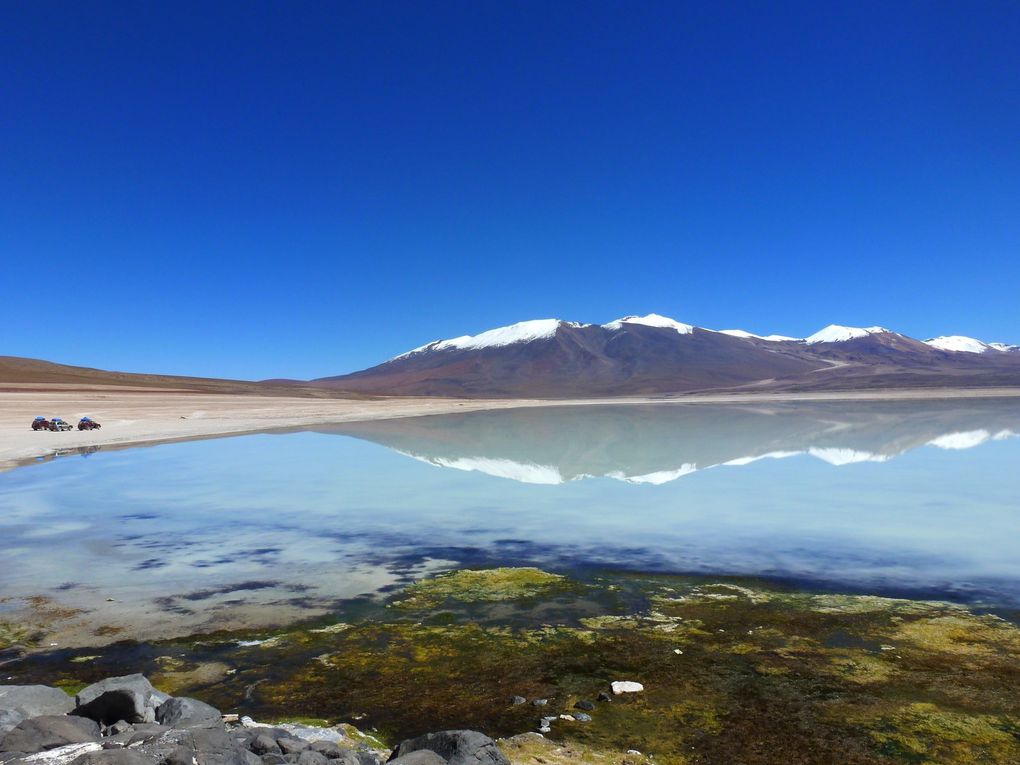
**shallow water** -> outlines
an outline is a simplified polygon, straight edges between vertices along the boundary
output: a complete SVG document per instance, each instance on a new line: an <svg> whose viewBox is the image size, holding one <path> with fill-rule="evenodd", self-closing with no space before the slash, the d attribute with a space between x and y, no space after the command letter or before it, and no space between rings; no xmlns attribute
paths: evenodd
<svg viewBox="0 0 1020 765"><path fill-rule="evenodd" d="M341 600L392 588L425 571L464 566L529 564L556 571L597 568L762 577L840 591L939 597L1014 609L1020 599L1020 401L977 400L968 402L850 403L745 406L667 405L544 408L384 421L297 433L257 435L70 456L0 475L0 609L33 595L91 612L96 620L134 629L155 620L164 632L211 627L327 612Z"/></svg>

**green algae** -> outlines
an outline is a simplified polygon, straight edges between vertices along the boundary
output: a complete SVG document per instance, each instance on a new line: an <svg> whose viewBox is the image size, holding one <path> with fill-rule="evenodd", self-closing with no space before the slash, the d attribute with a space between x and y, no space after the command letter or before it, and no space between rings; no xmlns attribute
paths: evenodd
<svg viewBox="0 0 1020 765"><path fill-rule="evenodd" d="M21 680L47 681L73 665L88 680L110 671L115 650L117 672L146 671L160 687L264 720L295 719L357 722L375 746L432 730L468 726L501 737L536 729L539 716L570 713L578 699L594 700L614 680L642 681L646 692L598 704L589 723L556 719L546 742L525 738L515 750L526 762L639 762L628 750L638 750L666 765L689 763L878 763L1020 763L1020 631L1011 623L952 604L877 597L796 592L745 582L712 582L690 578L629 575L606 576L584 583L534 569L494 569L442 575L409 586L386 606L337 614L329 621L255 633L226 633L134 647L130 660L115 646L84 666L65 656L55 673L30 657L13 670ZM516 696L549 699L547 707L511 704Z"/></svg>
<svg viewBox="0 0 1020 765"><path fill-rule="evenodd" d="M27 626L5 621L0 621L0 650L6 650L21 645L31 646L37 644L41 638L41 634L39 630L33 629Z"/></svg>
<svg viewBox="0 0 1020 765"><path fill-rule="evenodd" d="M950 762L965 765L990 762L995 763L1020 762L1020 719L967 713L941 708L934 704L914 702L879 715L864 714L855 718L878 744L880 751L897 756L905 761L929 764Z"/></svg>
<svg viewBox="0 0 1020 765"><path fill-rule="evenodd" d="M564 576L550 573L530 567L472 570L458 570L419 581L405 588L400 599L392 602L392 607L411 610L435 609L450 601L459 601L464 603L518 600L547 595L557 590L562 591L569 582Z"/></svg>

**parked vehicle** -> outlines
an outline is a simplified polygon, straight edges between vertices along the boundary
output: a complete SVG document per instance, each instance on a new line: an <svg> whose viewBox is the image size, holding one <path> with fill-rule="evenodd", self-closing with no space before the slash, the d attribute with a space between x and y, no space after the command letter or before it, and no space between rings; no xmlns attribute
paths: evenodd
<svg viewBox="0 0 1020 765"><path fill-rule="evenodd" d="M81 418L78 424L78 429L79 431L100 429L102 425L86 416Z"/></svg>
<svg viewBox="0 0 1020 765"><path fill-rule="evenodd" d="M72 426L61 418L56 417L49 421L49 430L54 431L68 431L72 430Z"/></svg>
<svg viewBox="0 0 1020 765"><path fill-rule="evenodd" d="M34 431L43 430L49 430L50 426L50 422L44 417L39 416L35 418L32 423L32 428Z"/></svg>

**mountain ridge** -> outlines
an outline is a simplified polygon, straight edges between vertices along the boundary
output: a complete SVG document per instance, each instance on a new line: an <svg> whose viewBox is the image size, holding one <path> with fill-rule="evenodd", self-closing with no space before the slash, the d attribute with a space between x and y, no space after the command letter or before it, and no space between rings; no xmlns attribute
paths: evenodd
<svg viewBox="0 0 1020 765"><path fill-rule="evenodd" d="M365 370L311 381L312 386L338 386L374 394L485 397L563 397L605 395L650 395L728 390L808 390L815 389L913 387L1020 385L1020 348L1000 343L946 342L943 337L922 341L880 326L861 328L832 324L805 338L757 334L742 330L713 330L655 314L627 316L602 324L549 319L530 320L445 340L434 340Z"/></svg>

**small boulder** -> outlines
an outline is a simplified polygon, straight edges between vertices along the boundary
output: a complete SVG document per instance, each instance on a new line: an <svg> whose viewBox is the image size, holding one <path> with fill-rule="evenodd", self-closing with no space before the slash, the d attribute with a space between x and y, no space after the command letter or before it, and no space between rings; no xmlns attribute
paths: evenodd
<svg viewBox="0 0 1020 765"><path fill-rule="evenodd" d="M277 739L277 744L284 755L295 753L299 753L309 748L309 743L301 739L288 736Z"/></svg>
<svg viewBox="0 0 1020 765"><path fill-rule="evenodd" d="M70 765L152 765L151 761L141 753L130 749L117 748L115 749L103 749L83 754L72 761Z"/></svg>
<svg viewBox="0 0 1020 765"><path fill-rule="evenodd" d="M511 705L516 706L523 705L528 701L525 697L517 695L512 697L511 701Z"/></svg>
<svg viewBox="0 0 1020 765"><path fill-rule="evenodd" d="M89 686L79 692L76 698L76 708L72 713L106 724L110 724L122 719L130 723L150 723L155 721L155 710L171 697L157 690L141 673L121 677L109 678Z"/></svg>
<svg viewBox="0 0 1020 765"><path fill-rule="evenodd" d="M548 699L544 698L537 698L532 701L532 705L537 707L546 706L548 703Z"/></svg>
<svg viewBox="0 0 1020 765"><path fill-rule="evenodd" d="M140 724L135 726L128 739L128 745L144 744L161 739L171 728L155 724Z"/></svg>
<svg viewBox="0 0 1020 765"><path fill-rule="evenodd" d="M394 765L447 765L447 761L435 752L426 749L412 752L390 761Z"/></svg>
<svg viewBox="0 0 1020 765"><path fill-rule="evenodd" d="M426 734L416 738L403 741L391 754L390 763L412 752L425 749L435 752L450 765L510 765L509 761L493 740L480 732L468 730L452 730Z"/></svg>
<svg viewBox="0 0 1020 765"><path fill-rule="evenodd" d="M155 716L157 723L171 727L188 727L196 725L222 725L222 719L220 711L201 701L186 697L170 698L156 709Z"/></svg>
<svg viewBox="0 0 1020 765"><path fill-rule="evenodd" d="M195 765L195 752L184 746L178 746L169 750L164 756L162 765Z"/></svg>
<svg viewBox="0 0 1020 765"><path fill-rule="evenodd" d="M6 710L20 713L23 719L47 715L61 715L69 713L75 706L74 700L62 690L42 685L0 685L0 713Z"/></svg>
<svg viewBox="0 0 1020 765"><path fill-rule="evenodd" d="M370 750L366 749L360 749L356 751L345 752L343 761L348 765L384 765L383 761L377 754ZM350 758L353 754L353 759Z"/></svg>
<svg viewBox="0 0 1020 765"><path fill-rule="evenodd" d="M604 692L600 692L597 697L597 702L608 702L612 701L612 697L608 694Z"/></svg>
<svg viewBox="0 0 1020 765"><path fill-rule="evenodd" d="M632 681L614 681L611 685L612 691L614 695L619 695L631 693L644 692L644 686L640 683Z"/></svg>
<svg viewBox="0 0 1020 765"><path fill-rule="evenodd" d="M244 748L222 728L194 728L183 732L189 736L196 753L196 758L198 765L243 765L258 761L258 757ZM178 734L183 731L172 731Z"/></svg>
<svg viewBox="0 0 1020 765"><path fill-rule="evenodd" d="M576 721L584 723L592 721L592 717L588 714L583 712L576 712L573 716Z"/></svg>
<svg viewBox="0 0 1020 765"><path fill-rule="evenodd" d="M19 752L30 754L50 750L67 745L98 742L101 736L99 724L87 719L61 715L59 716L41 716L23 720L0 741L0 752Z"/></svg>
<svg viewBox="0 0 1020 765"><path fill-rule="evenodd" d="M248 748L257 755L278 754L282 754L281 748L277 743L275 739L268 735L264 734L260 734L250 741Z"/></svg>
<svg viewBox="0 0 1020 765"><path fill-rule="evenodd" d="M310 743L309 747L311 750L322 754L329 759L337 759L343 756L344 751L336 742L325 740L318 740Z"/></svg>
<svg viewBox="0 0 1020 765"><path fill-rule="evenodd" d="M574 704L574 708L585 711L593 711L596 707L595 703L587 700L580 700Z"/></svg>
<svg viewBox="0 0 1020 765"><path fill-rule="evenodd" d="M309 748L301 752L297 759L297 765L328 765L329 761L326 756Z"/></svg>

